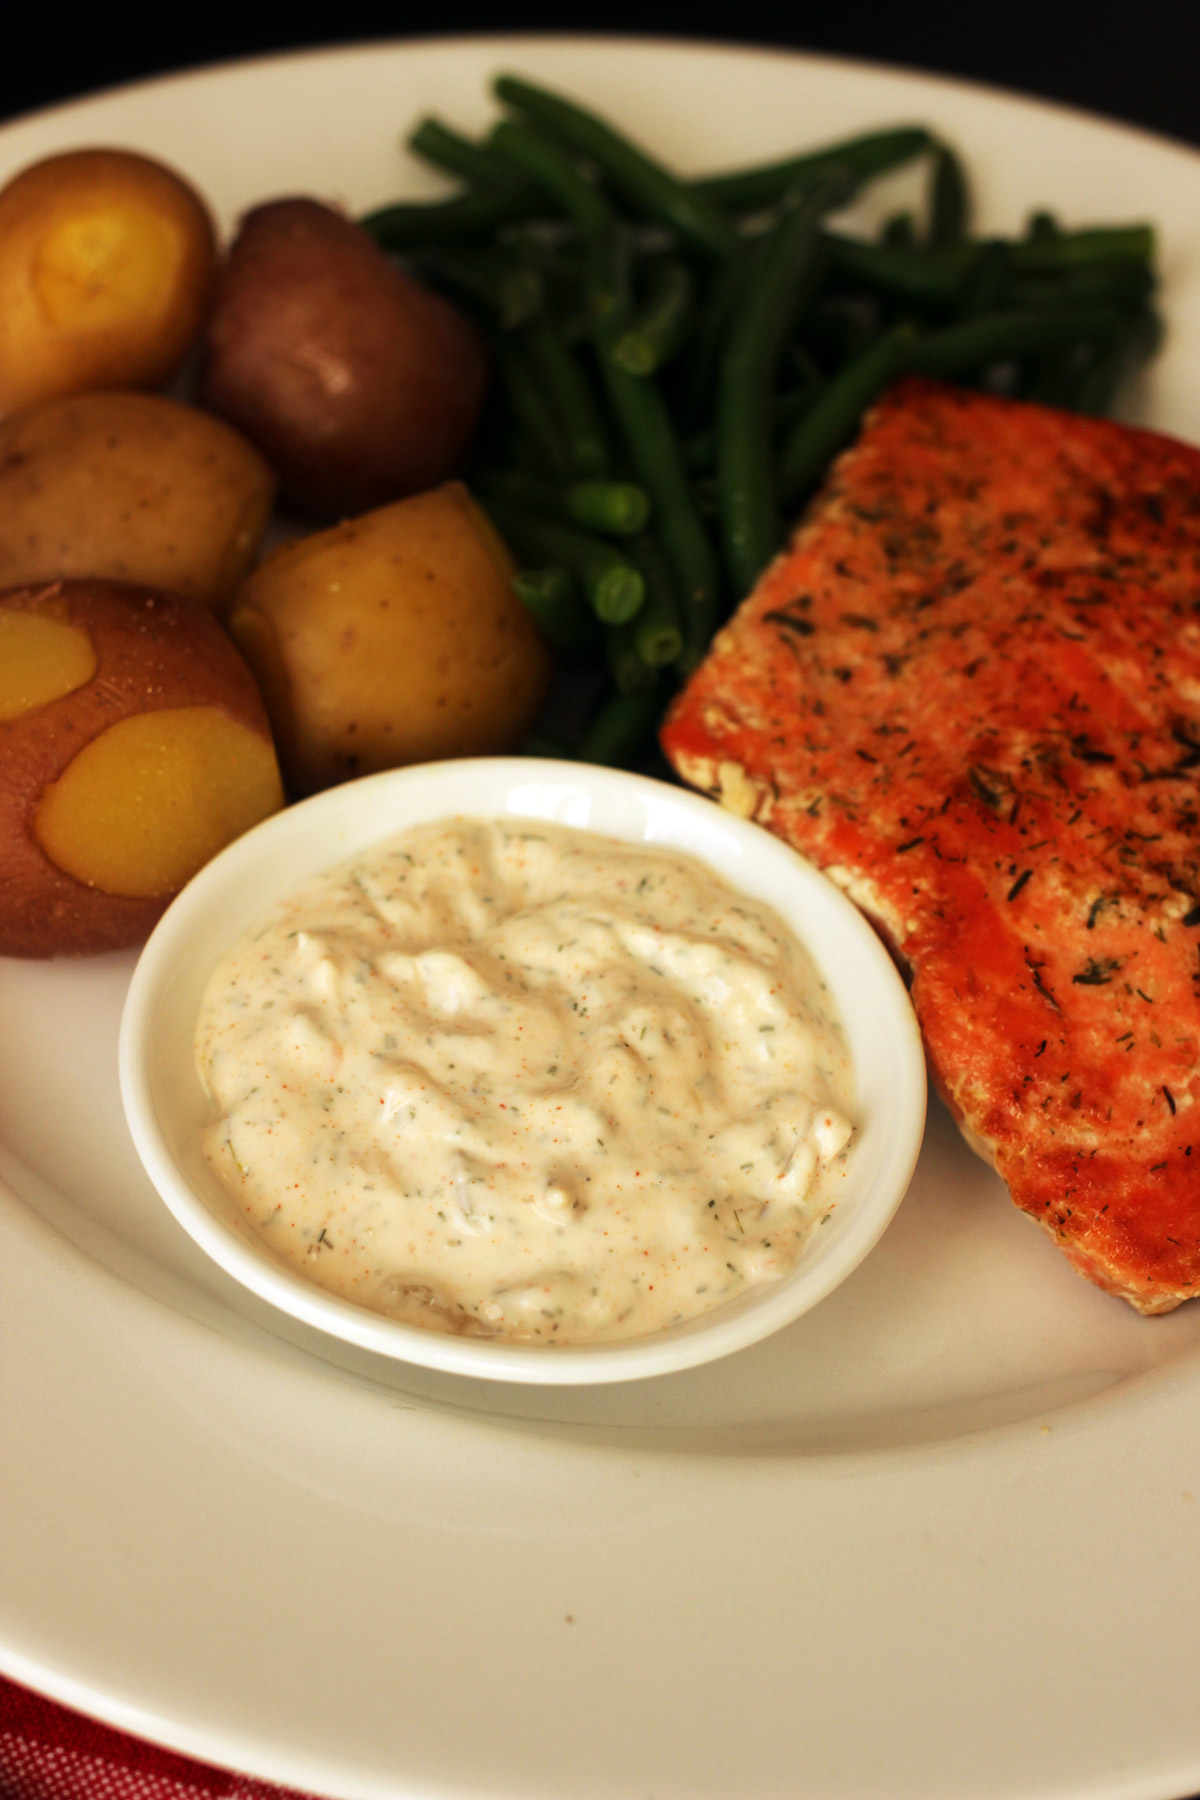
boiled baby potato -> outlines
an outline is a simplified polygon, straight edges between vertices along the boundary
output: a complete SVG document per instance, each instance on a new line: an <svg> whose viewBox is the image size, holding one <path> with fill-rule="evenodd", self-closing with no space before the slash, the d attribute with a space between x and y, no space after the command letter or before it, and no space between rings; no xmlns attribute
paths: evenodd
<svg viewBox="0 0 1200 1800"><path fill-rule="evenodd" d="M282 789L268 722L254 681L222 628L208 611L175 596L115 583L80 580L0 592L0 954L31 957L80 954L125 947L142 939L175 893L220 848L282 804Z"/></svg>
<svg viewBox="0 0 1200 1800"><path fill-rule="evenodd" d="M303 197L262 204L245 215L219 278L204 338L198 397L258 444L280 475L284 498L293 509L319 520L346 517L436 485L456 471L474 429L485 391L487 358L473 325L452 305L392 264L364 229L331 207Z"/></svg>
<svg viewBox="0 0 1200 1800"><path fill-rule="evenodd" d="M512 589L513 564L492 527L461 484L450 483L279 548L251 574L235 599L227 623L263 691L289 787L298 794L312 792L350 777L421 761L511 749L522 739L540 707L549 677L549 654Z"/></svg>
<svg viewBox="0 0 1200 1800"><path fill-rule="evenodd" d="M216 264L216 233L205 201L187 181L159 161L126 149L88 148L53 155L22 170L0 192L0 416L59 396L103 387L155 388L173 377L196 339L207 307Z"/></svg>
<svg viewBox="0 0 1200 1800"><path fill-rule="evenodd" d="M216 608L226 601L255 559L269 518L276 488L272 470L256 449L225 423L200 410L162 396L130 392L84 394L51 402L0 423L0 588L59 578L99 577L165 588Z"/></svg>

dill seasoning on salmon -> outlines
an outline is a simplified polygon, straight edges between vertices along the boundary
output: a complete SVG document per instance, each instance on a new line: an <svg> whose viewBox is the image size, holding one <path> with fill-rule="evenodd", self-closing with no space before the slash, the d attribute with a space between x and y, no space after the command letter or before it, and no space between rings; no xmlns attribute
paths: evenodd
<svg viewBox="0 0 1200 1800"><path fill-rule="evenodd" d="M995 1165L1017 1205L1047 1229L1077 1271L1146 1314L1166 1312L1200 1291L1200 871L1200 451L1152 432L911 378L884 394L801 523L673 705L661 741L678 773L737 812L759 820L825 869L864 910L907 968L934 1080L969 1142ZM797 593L806 595L806 635L787 628L784 616Z"/></svg>

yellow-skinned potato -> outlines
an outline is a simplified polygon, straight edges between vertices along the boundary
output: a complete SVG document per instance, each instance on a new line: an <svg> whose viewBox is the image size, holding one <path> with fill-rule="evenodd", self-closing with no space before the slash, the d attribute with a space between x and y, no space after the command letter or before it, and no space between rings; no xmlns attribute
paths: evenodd
<svg viewBox="0 0 1200 1800"><path fill-rule="evenodd" d="M0 416L61 395L113 387L157 388L176 372L196 338L207 309L216 268L216 237L206 202L182 176L152 158L123 149L85 148L48 157L19 172L0 192Z"/></svg>
<svg viewBox="0 0 1200 1800"><path fill-rule="evenodd" d="M131 392L102 392L54 400L0 423L0 589L59 578L97 577L165 588L213 607L222 606L251 566L266 528L275 492L275 478L263 456L231 427L200 410L162 396Z"/></svg>
<svg viewBox="0 0 1200 1800"><path fill-rule="evenodd" d="M178 597L113 583L83 580L0 592L0 955L44 957L117 949L142 940L180 886L223 846L283 803L282 785L266 716L254 681L222 628L208 611Z"/></svg>
<svg viewBox="0 0 1200 1800"><path fill-rule="evenodd" d="M513 565L505 548L462 484L449 483L280 548L253 572L235 598L227 625L260 682L289 787L306 794L350 777L421 761L512 749L528 730L544 698L550 670L547 650L512 589Z"/></svg>

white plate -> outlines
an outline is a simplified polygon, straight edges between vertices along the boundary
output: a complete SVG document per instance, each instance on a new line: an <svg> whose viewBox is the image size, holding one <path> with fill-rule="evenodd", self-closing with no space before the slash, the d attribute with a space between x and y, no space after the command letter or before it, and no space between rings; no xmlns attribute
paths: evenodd
<svg viewBox="0 0 1200 1800"><path fill-rule="evenodd" d="M1200 1787L1200 1307L1146 1322L1076 1278L935 1111L913 1190L879 1248L829 1301L780 1336L709 1368L628 1387L554 1391L478 1387L329 1346L269 1314L204 1260L154 1195L125 1136L116 1089L116 1029L132 957L0 969L0 1666L17 1679L181 1750L333 1796L537 1800L1018 1797L1169 1800ZM416 44L297 57L159 82L14 124L0 134L0 173L64 144L122 140L173 158L208 190L227 219L247 200L304 189L366 206L426 182L396 149L406 126L431 106L469 127L485 120L487 76L504 65L591 98L685 168L723 165L886 120L930 119L966 149L986 221L1010 230L1039 202L1078 222L1152 215L1162 223L1171 340L1133 405L1144 418L1200 440L1200 156L1131 131L978 89L830 61L677 45L507 40Z"/></svg>

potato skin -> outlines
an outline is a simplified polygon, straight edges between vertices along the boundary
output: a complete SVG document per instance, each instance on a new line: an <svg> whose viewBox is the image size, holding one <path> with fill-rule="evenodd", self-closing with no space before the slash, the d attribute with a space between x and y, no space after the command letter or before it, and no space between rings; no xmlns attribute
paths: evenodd
<svg viewBox="0 0 1200 1800"><path fill-rule="evenodd" d="M545 695L551 667L547 650L512 588L513 562L489 522L460 483L452 482L282 547L260 564L236 596L227 623L263 691L289 789L306 794L358 775L421 761L511 750L528 731Z"/></svg>
<svg viewBox="0 0 1200 1800"><path fill-rule="evenodd" d="M180 598L125 584L86 581L19 588L0 594L0 608L40 612L81 628L91 638L96 654L96 673L83 685L57 699L0 722L0 955L38 958L95 953L141 942L169 902L169 895L141 899L106 893L68 876L45 856L34 833L38 806L46 787L63 775L81 748L117 721L160 709L210 705L269 741L269 728L258 689L235 648L210 612Z"/></svg>
<svg viewBox="0 0 1200 1800"><path fill-rule="evenodd" d="M198 398L256 442L280 475L284 499L291 508L318 521L349 516L439 484L457 470L484 400L487 374L486 352L472 324L452 305L393 265L364 229L331 207L302 197L273 200L246 213L218 279L202 350Z"/></svg>
<svg viewBox="0 0 1200 1800"><path fill-rule="evenodd" d="M112 387L156 388L172 378L197 338L208 303L217 260L215 229L205 199L181 176L154 158L118 148L83 148L48 157L20 171L0 192L0 415L7 415L62 395Z"/></svg>
<svg viewBox="0 0 1200 1800"><path fill-rule="evenodd" d="M62 578L103 578L165 588L212 607L221 607L252 565L268 521L277 484L265 458L231 427L207 413L159 395L117 392L80 395L45 403L0 424L0 589Z"/></svg>

